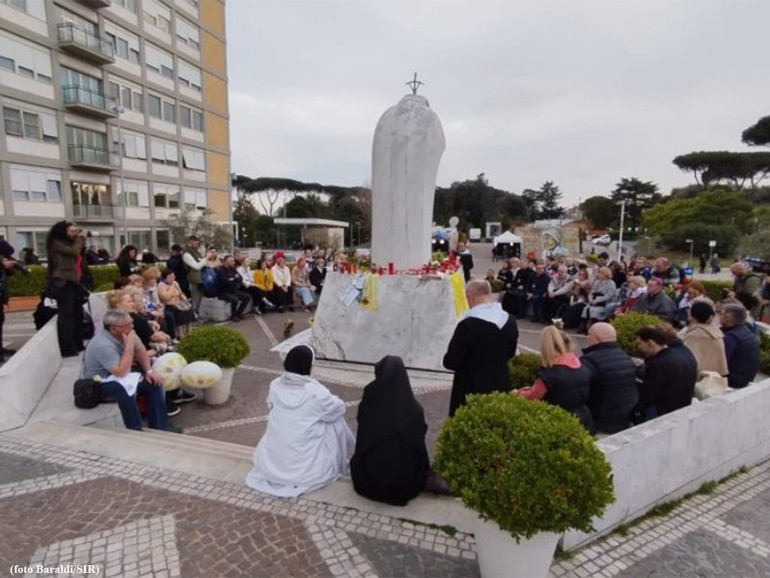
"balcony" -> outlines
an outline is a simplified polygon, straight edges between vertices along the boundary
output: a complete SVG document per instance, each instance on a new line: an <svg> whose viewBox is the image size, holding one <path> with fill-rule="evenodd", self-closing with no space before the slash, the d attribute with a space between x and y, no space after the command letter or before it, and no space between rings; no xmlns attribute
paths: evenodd
<svg viewBox="0 0 770 578"><path fill-rule="evenodd" d="M59 46L61 49L96 63L101 64L115 63L114 46L106 39L86 31L78 27L71 23L65 23L57 25Z"/></svg>
<svg viewBox="0 0 770 578"><path fill-rule="evenodd" d="M119 164L119 159L118 155L106 149L103 149L80 145L69 145L68 149L69 153L69 161L71 166L95 171L108 172L118 168Z"/></svg>
<svg viewBox="0 0 770 578"><path fill-rule="evenodd" d="M119 208L112 205L91 205L73 204L73 218L83 221L105 221L109 222L115 219L115 209Z"/></svg>
<svg viewBox="0 0 770 578"><path fill-rule="evenodd" d="M67 110L75 111L101 118L115 117L116 113L112 107L112 101L104 96L104 94L82 87L75 85L62 86L62 92L63 104Z"/></svg>

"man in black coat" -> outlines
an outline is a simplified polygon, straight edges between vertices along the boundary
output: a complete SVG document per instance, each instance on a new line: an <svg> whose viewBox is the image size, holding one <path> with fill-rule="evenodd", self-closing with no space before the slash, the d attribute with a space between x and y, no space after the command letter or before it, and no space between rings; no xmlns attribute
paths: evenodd
<svg viewBox="0 0 770 578"><path fill-rule="evenodd" d="M685 357L667 346L667 334L663 328L656 326L646 326L635 331L637 347L645 358L645 362L640 391L641 402L647 418L651 419L691 405L698 370L692 366Z"/></svg>
<svg viewBox="0 0 770 578"><path fill-rule="evenodd" d="M760 344L758 339L747 324L748 317L746 309L741 304L735 303L723 304L720 320L724 337L725 350L728 368L728 385L732 388L742 388L747 386L755 377L759 369L760 361Z"/></svg>
<svg viewBox="0 0 770 578"><path fill-rule="evenodd" d="M231 321L239 321L243 319L243 315L246 308L251 300L251 296L240 289L242 282L242 277L236 270L234 257L231 255L226 255L222 262L222 266L217 269L217 297L221 300L229 302L231 306Z"/></svg>
<svg viewBox="0 0 770 578"><path fill-rule="evenodd" d="M588 405L594 420L594 425L599 433L614 434L629 427L632 412L638 401L639 395L636 379L636 366L631 357L618 346L615 328L608 323L601 322L593 324L588 331L588 347L584 348L580 363L587 367L591 374L591 381Z"/></svg>
<svg viewBox="0 0 770 578"><path fill-rule="evenodd" d="M510 390L508 362L516 353L518 337L518 330L515 318L507 314L497 302L492 302L491 288L487 280L477 280L469 282L466 288L466 296L470 308L465 314L464 318L458 323L443 360L444 367L455 372L450 401L449 416L453 416L458 407L464 405L467 394L478 393L489 393L495 391L506 391Z"/></svg>

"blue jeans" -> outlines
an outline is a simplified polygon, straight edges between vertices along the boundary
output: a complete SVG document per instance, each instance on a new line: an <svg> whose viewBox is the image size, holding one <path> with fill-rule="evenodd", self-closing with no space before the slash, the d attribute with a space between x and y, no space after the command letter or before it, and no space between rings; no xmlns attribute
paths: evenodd
<svg viewBox="0 0 770 578"><path fill-rule="evenodd" d="M295 293L299 295L302 300L304 306L307 307L314 303L314 298L313 293L311 289L306 287L295 287L294 289Z"/></svg>
<svg viewBox="0 0 770 578"><path fill-rule="evenodd" d="M101 401L117 400L126 429L141 430L142 426L141 416L134 396L129 396L125 389L119 382L109 381L100 384ZM165 399L165 391L162 385L158 386L142 381L138 384L137 395L144 395L147 401L147 410L149 427L153 429L166 430L168 425L167 411Z"/></svg>

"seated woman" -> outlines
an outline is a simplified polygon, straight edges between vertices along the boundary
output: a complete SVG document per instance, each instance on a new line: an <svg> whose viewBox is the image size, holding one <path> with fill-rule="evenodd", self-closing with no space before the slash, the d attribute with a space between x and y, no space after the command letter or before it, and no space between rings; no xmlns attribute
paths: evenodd
<svg viewBox="0 0 770 578"><path fill-rule="evenodd" d="M607 267L600 267L596 274L596 279L592 286L587 306L582 315L586 321L586 329L588 324L597 321L606 321L613 315L616 304L617 287L612 279L612 271Z"/></svg>
<svg viewBox="0 0 770 578"><path fill-rule="evenodd" d="M535 382L531 387L519 389L512 392L528 399L542 400L553 405L556 405L575 415L589 432L594 433L593 419L587 404L590 388L591 373L587 368L581 365L580 361L574 354L572 342L566 334L555 327L551 326L543 329L541 333L540 344L541 361L543 368L539 371Z"/></svg>
<svg viewBox="0 0 770 578"><path fill-rule="evenodd" d="M313 289L309 279L309 271L306 265L306 259L301 256L297 260L296 265L291 273L291 285L295 294L299 295L306 311L311 311L314 306L314 298Z"/></svg>
<svg viewBox="0 0 770 578"><path fill-rule="evenodd" d="M689 322L689 310L693 303L697 300L705 301L713 305L711 301L705 294L705 290L702 284L696 281L687 284L677 302L677 309L674 322L674 325L679 328L685 327Z"/></svg>
<svg viewBox="0 0 770 578"><path fill-rule="evenodd" d="M647 291L645 278L639 275L638 275L630 278L627 283L628 288L625 299L619 304L615 311L615 315L619 315L629 312L641 296Z"/></svg>
<svg viewBox="0 0 770 578"><path fill-rule="evenodd" d="M161 270L161 279L157 286L157 294L166 311L169 311L173 316L177 327L178 335L180 339L188 333L195 316L191 303L184 293L176 280L175 273L171 270L165 268Z"/></svg>
<svg viewBox="0 0 770 578"><path fill-rule="evenodd" d="M158 283L161 277L160 269L154 267L149 267L143 271L141 275L142 281L141 286L143 290L142 299L142 303L145 310L149 312L158 311L162 316L158 320L161 324L161 329L170 335L173 341L178 339L177 323L174 314L165 308L159 296L158 289Z"/></svg>
<svg viewBox="0 0 770 578"><path fill-rule="evenodd" d="M254 309L257 314L265 313L266 311L275 309L275 307L267 298L269 291L263 287L259 287L255 282L255 274L251 271L249 258L244 255L239 255L236 259L236 270L241 277L242 283L241 290L249 294L252 300Z"/></svg>
<svg viewBox="0 0 770 578"><path fill-rule="evenodd" d="M699 300L692 303L689 309L690 324L682 331L682 340L684 344L693 354L697 363L697 371L713 371L722 376L726 376L728 371L724 341L724 335L719 327L714 324L715 310L708 302Z"/></svg>
<svg viewBox="0 0 770 578"><path fill-rule="evenodd" d="M429 473L429 459L425 443L427 428L423 409L414 396L406 369L400 357L386 356L375 365L375 380L366 386L358 410L358 428L355 452L350 462L353 485L357 493L373 500L395 505L403 506L423 489Z"/></svg>
<svg viewBox="0 0 770 578"><path fill-rule="evenodd" d="M267 400L270 411L266 431L254 451L254 465L245 480L248 487L279 497L293 497L322 488L347 474L349 456L354 447L354 437L345 419L345 406L343 401L310 376L314 354L310 347L301 345L295 347L288 353L284 362L285 372L270 384Z"/></svg>
<svg viewBox="0 0 770 578"><path fill-rule="evenodd" d="M151 357L157 353L165 353L172 344L170 336L161 331L158 323L147 319L147 315L142 312L141 294L131 287L127 287L122 290L108 293L107 298L108 308L128 312L134 322L134 330Z"/></svg>

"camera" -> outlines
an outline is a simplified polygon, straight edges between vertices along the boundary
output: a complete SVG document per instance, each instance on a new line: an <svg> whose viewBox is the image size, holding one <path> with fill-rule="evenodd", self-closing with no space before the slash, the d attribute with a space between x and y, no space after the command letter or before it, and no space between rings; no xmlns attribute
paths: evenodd
<svg viewBox="0 0 770 578"><path fill-rule="evenodd" d="M25 275L29 275L29 270L24 264L24 263L15 259L11 257L7 257L3 256L4 257L0 257L3 261L9 261L13 263L13 265L9 273L13 273L13 272L17 271Z"/></svg>
<svg viewBox="0 0 770 578"><path fill-rule="evenodd" d="M100 233L92 231L83 229L80 229L78 233L83 235L87 238L98 237Z"/></svg>

